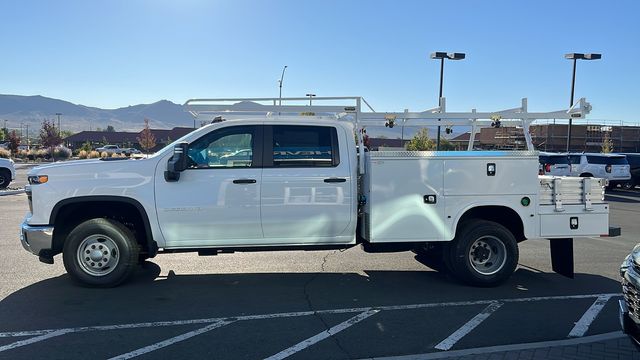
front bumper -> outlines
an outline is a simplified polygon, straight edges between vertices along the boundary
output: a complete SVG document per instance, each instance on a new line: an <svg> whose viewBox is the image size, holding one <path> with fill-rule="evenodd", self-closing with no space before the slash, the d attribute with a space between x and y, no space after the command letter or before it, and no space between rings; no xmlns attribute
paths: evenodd
<svg viewBox="0 0 640 360"><path fill-rule="evenodd" d="M32 253L41 257L50 257L52 250L53 231L55 227L44 225L46 226L32 226L27 223L27 219L25 218L21 225L20 239L24 249Z"/></svg>

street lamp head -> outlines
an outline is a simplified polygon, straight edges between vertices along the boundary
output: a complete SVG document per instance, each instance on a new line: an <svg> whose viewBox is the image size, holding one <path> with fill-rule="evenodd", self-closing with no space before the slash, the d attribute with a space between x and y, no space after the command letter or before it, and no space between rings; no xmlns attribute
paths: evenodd
<svg viewBox="0 0 640 360"><path fill-rule="evenodd" d="M565 58L571 60L576 60L580 59L587 60L596 60L601 59L602 55L597 53L589 53L585 54L581 53L567 53L569 54L565 54Z"/></svg>
<svg viewBox="0 0 640 360"><path fill-rule="evenodd" d="M316 95L317 94L307 93L306 96L311 97L315 97Z"/></svg>
<svg viewBox="0 0 640 360"><path fill-rule="evenodd" d="M456 60L460 60L465 59L465 53L458 53L436 52L432 52L430 56L431 59L443 59Z"/></svg>

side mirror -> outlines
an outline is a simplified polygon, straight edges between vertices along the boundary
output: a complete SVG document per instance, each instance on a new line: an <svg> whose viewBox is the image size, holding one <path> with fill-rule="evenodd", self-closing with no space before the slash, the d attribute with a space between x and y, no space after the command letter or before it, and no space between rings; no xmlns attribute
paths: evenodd
<svg viewBox="0 0 640 360"><path fill-rule="evenodd" d="M165 181L170 182L178 181L180 177L180 173L186 169L187 169L187 156L188 142L182 142L175 145L174 150L173 156L169 160L167 164L167 171L165 171Z"/></svg>

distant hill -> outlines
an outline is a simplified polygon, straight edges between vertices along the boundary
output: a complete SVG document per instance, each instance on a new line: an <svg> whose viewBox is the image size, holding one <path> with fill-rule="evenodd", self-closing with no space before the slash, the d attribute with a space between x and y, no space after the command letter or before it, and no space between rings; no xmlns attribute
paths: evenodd
<svg viewBox="0 0 640 360"><path fill-rule="evenodd" d="M184 111L182 106L166 100L162 100L151 104L141 104L115 109L103 109L76 104L61 100L39 96L0 95L0 126L4 126L3 120L7 120L7 127L11 129L18 129L21 123L29 125L31 134L35 135L44 119L57 119L56 113L62 113L61 120L61 126L63 130L71 130L75 132L89 129L106 128L109 124L119 131L137 131L142 129L145 118L149 119L152 128L163 129L168 129L178 126L193 126L193 117Z"/></svg>

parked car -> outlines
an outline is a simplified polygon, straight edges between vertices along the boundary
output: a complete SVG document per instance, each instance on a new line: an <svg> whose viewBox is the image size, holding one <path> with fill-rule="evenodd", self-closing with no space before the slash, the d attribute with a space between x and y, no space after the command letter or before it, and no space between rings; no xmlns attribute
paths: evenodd
<svg viewBox="0 0 640 360"><path fill-rule="evenodd" d="M127 156L130 156L136 154L141 154L143 153L139 150L135 148L122 148L122 153Z"/></svg>
<svg viewBox="0 0 640 360"><path fill-rule="evenodd" d="M570 168L568 155L565 153L552 153L540 152L539 155L539 174L541 175L570 176Z"/></svg>
<svg viewBox="0 0 640 360"><path fill-rule="evenodd" d="M3 189L7 188L11 181L15 180L15 171L14 164L13 160L0 158L0 189Z"/></svg>
<svg viewBox="0 0 640 360"><path fill-rule="evenodd" d="M110 155L115 153L116 154L122 154L124 149L118 147L120 146L116 145L106 145L102 147L95 149L100 153L105 152Z"/></svg>
<svg viewBox="0 0 640 360"><path fill-rule="evenodd" d="M640 304L637 302L640 295L640 244L637 244L623 262L620 268L620 274L622 278L622 283L623 299L619 300L619 316L620 324L624 333L628 335L640 349Z"/></svg>
<svg viewBox="0 0 640 360"><path fill-rule="evenodd" d="M588 177L593 177L606 179L609 183L608 187L611 188L624 183L631 179L630 168L625 155L621 154L585 153L569 153L570 169L571 176Z"/></svg>
<svg viewBox="0 0 640 360"><path fill-rule="evenodd" d="M625 153L625 155L629 164L630 168L631 179L628 181L621 184L622 188L629 190L635 188L635 186L640 185L640 154L636 153Z"/></svg>

